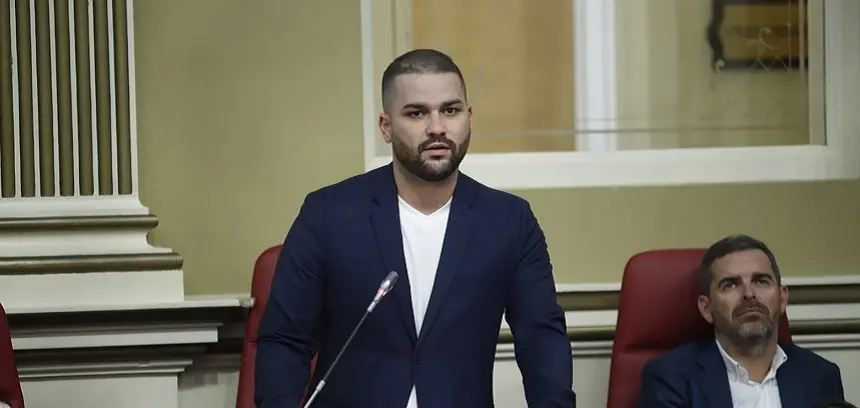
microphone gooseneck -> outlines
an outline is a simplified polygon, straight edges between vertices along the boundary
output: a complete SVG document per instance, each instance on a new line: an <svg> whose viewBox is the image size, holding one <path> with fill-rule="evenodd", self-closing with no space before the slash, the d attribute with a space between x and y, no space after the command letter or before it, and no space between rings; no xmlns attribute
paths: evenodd
<svg viewBox="0 0 860 408"><path fill-rule="evenodd" d="M372 301L354 328L323 377L317 385L314 391L305 404L303 408L309 408L324 386L331 373L341 357L366 319L372 312L384 296L388 294L393 288L398 279L398 272L391 271L381 283Z"/></svg>

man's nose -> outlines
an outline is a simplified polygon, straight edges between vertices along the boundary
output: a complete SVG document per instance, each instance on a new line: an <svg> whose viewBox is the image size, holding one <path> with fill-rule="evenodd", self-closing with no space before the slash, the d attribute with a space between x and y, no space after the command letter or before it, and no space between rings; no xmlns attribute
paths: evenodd
<svg viewBox="0 0 860 408"><path fill-rule="evenodd" d="M427 125L426 133L429 135L445 135L446 131L441 115L437 112L429 114L429 121Z"/></svg>
<svg viewBox="0 0 860 408"><path fill-rule="evenodd" d="M755 296L754 285L750 282L745 282L743 285L743 293L744 299L751 299L755 298Z"/></svg>

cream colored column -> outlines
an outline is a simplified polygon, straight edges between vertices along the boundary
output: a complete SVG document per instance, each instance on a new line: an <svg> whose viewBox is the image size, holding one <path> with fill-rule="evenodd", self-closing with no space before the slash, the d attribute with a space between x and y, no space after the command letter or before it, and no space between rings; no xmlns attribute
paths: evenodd
<svg viewBox="0 0 860 408"><path fill-rule="evenodd" d="M129 9L125 1L98 1L91 2L51 1L9 2L0 19L4 36L0 46L2 63L2 105L3 122L0 144L2 148L2 198L49 198L62 197L125 196L137 194L137 179L135 139L131 68L132 56L129 51Z"/></svg>
<svg viewBox="0 0 860 408"><path fill-rule="evenodd" d="M8 308L10 303L43 304L145 302L156 300L174 301L182 299L181 257L168 249L151 247L145 237L158 221L138 199L134 72L133 0L17 0L0 4L0 198L0 298ZM56 285L56 292L46 291L44 285Z"/></svg>

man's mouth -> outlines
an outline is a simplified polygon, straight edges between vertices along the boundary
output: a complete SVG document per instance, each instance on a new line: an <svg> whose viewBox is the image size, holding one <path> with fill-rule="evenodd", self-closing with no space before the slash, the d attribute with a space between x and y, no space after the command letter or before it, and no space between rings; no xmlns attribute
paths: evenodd
<svg viewBox="0 0 860 408"><path fill-rule="evenodd" d="M741 310L739 314L741 316L745 316L753 314L764 314L763 310L762 310L758 308L748 308Z"/></svg>
<svg viewBox="0 0 860 408"><path fill-rule="evenodd" d="M443 151L450 150L449 146L443 143L434 143L430 145L424 150L431 151Z"/></svg>

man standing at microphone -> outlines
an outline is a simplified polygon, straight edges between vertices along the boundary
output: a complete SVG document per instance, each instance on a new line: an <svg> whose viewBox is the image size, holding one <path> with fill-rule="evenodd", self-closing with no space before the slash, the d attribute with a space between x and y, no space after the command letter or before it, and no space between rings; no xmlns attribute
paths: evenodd
<svg viewBox="0 0 860 408"><path fill-rule="evenodd" d="M393 270L400 280L364 321L311 405L320 408L472 408L493 406L493 368L502 315L510 326L529 408L575 408L571 354L564 313L557 303L554 280L545 238L527 200L483 185L458 171L470 143L472 111L460 69L446 54L433 50L413 50L393 60L382 76L383 111L377 121L384 140L392 145L393 163L309 193L284 242L259 330L255 374L255 400L258 408L292 408L300 406L319 383L366 312L381 282ZM314 376L310 377L310 360L318 358Z"/></svg>

